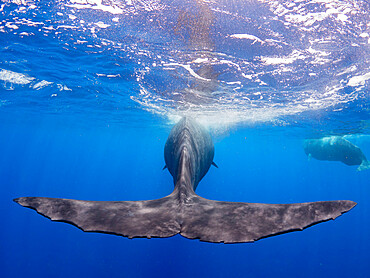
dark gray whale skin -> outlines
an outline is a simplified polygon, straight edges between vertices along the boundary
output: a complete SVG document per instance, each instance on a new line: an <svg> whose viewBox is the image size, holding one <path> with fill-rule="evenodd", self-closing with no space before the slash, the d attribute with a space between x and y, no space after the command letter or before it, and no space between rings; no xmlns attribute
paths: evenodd
<svg viewBox="0 0 370 278"><path fill-rule="evenodd" d="M356 146L347 140L340 136L330 136L317 139L306 139L304 142L304 150L307 156L312 157L318 160L333 161L339 161L347 165L351 166L355 165L359 165L358 169L359 171L364 170L370 168L369 163L360 148Z"/></svg>
<svg viewBox="0 0 370 278"><path fill-rule="evenodd" d="M120 235L131 238L136 237L168 237L178 234L191 239L198 239L202 241L231 243L250 242L263 238L288 232L301 230L312 225L335 218L355 207L356 203L351 201L330 201L290 204L267 204L215 201L202 198L195 193L197 185L207 172L212 164L214 155L214 147L209 133L202 127L194 121L188 118L183 118L172 130L166 143L164 152L166 165L174 180L174 191L169 195L160 199L144 201L84 201L67 199L36 197L23 197L13 200L20 205L31 208L54 221L60 221L72 224L87 232L99 232Z"/></svg>

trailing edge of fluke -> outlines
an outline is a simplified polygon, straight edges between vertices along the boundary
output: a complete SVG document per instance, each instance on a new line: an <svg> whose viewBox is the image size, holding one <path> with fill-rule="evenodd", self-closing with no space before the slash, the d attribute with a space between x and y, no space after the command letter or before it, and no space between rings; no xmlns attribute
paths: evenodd
<svg viewBox="0 0 370 278"><path fill-rule="evenodd" d="M86 201L54 198L36 197L23 197L13 200L22 206L31 208L54 221L60 221L72 224L87 232L99 232L120 235L131 238L138 237L169 237L179 234L187 238L210 242L238 243L255 241L259 239L284 233L301 230L318 223L333 219L350 210L357 204L352 201L328 201L292 204L267 204L215 201L202 198L195 193L195 189L200 181L208 171L213 162L214 148L211 138L204 128L189 118L183 118L178 124L174 126L167 140L164 151L166 166L173 177L175 188L171 194L161 199L142 201Z"/></svg>

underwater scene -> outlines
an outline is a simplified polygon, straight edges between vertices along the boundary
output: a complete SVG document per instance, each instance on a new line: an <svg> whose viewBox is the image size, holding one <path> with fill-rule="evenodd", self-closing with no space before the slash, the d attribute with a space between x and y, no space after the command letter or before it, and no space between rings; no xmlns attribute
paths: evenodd
<svg viewBox="0 0 370 278"><path fill-rule="evenodd" d="M370 277L370 12L370 2L361 0L85 0L0 0L0 210L2 218L0 234L0 277L331 277Z"/></svg>

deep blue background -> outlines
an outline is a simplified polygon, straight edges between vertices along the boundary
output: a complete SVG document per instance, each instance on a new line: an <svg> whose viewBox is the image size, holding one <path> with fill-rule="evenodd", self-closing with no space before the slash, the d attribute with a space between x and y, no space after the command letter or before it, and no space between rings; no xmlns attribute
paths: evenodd
<svg viewBox="0 0 370 278"><path fill-rule="evenodd" d="M164 164L163 147L171 126L137 128L115 125L95 127L79 120L67 121L61 117L49 116L37 121L19 113L17 118L2 123L0 127L0 208L2 219L0 234L0 277L167 277L369 277L369 224L370 206L368 201L370 194L369 183L370 171L356 172L356 167L349 167L338 162L308 161L302 149L302 138L293 134L289 135L277 129L233 129L214 137L216 153L215 160L220 169L212 167L197 189L197 193L203 197L219 200L276 203L284 203L342 199L354 200L359 204L351 211L335 220L320 224L300 232L285 234L248 244L214 244L185 239L180 236L164 239L128 239L117 236L83 232L76 227L63 223L55 223L12 202L13 198L23 196L41 196L71 198L87 200L137 200L158 198L170 193L173 187L172 178L167 171L161 171ZM359 139L357 143L369 156L370 148Z"/></svg>

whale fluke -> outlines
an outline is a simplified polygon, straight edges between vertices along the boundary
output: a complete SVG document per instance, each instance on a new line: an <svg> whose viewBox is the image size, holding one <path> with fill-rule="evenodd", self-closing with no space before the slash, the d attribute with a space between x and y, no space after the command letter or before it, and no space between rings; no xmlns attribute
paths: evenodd
<svg viewBox="0 0 370 278"><path fill-rule="evenodd" d="M13 200L22 206L31 208L54 221L59 221L72 224L87 232L97 232L115 234L131 238L138 237L168 237L178 234L191 239L198 239L202 241L231 243L250 242L266 237L299 230L327 220L334 219L354 207L357 203L350 201L330 201L289 204L267 204L215 201L203 198L194 193L197 186L213 164L214 152L214 147L210 136L205 129L189 118L183 118L172 130L165 145L165 166L173 177L174 185L174 191L169 195L161 199L142 201L86 201L54 198L36 197L23 197Z"/></svg>
<svg viewBox="0 0 370 278"><path fill-rule="evenodd" d="M329 201L294 204L269 204L247 203L215 201L205 199L196 195L189 197L186 203L181 203L175 194L160 199L147 201L85 201L66 199L35 197L24 197L13 200L23 206L31 208L54 221L66 222L74 225L86 232L98 232L115 234L131 238L138 237L169 237L179 234L187 238L210 242L222 242L227 243L250 242L266 237L299 230L327 220L334 219L354 207L356 203L349 201Z"/></svg>

